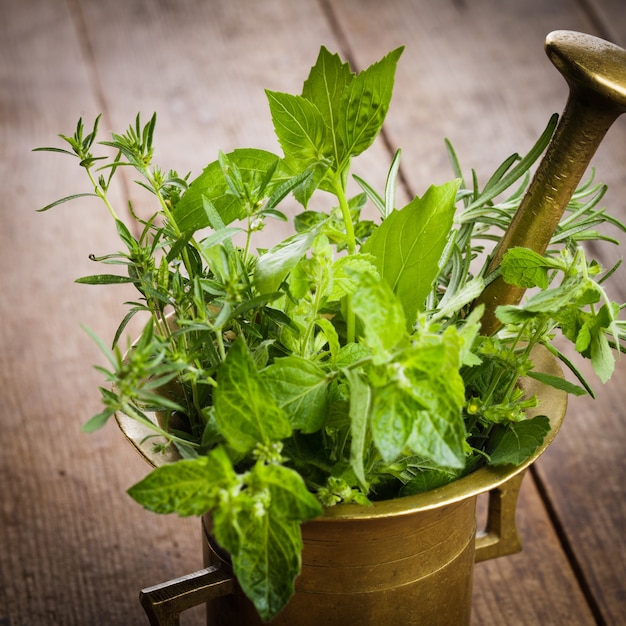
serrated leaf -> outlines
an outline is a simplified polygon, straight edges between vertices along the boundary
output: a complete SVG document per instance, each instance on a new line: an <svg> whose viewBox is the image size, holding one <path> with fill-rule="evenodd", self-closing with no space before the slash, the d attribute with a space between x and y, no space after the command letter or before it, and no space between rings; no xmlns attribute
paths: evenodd
<svg viewBox="0 0 626 626"><path fill-rule="evenodd" d="M518 465L531 456L542 443L545 437L550 430L550 422L548 417L541 415L533 418L509 424L494 449L490 454L490 465Z"/></svg>
<svg viewBox="0 0 626 626"><path fill-rule="evenodd" d="M376 390L374 395L372 407L371 428L374 442L382 457L387 462L391 462L398 457L405 447L412 432L416 413L424 407L410 395L396 386L389 385Z"/></svg>
<svg viewBox="0 0 626 626"><path fill-rule="evenodd" d="M378 279L378 272L376 266L372 263L373 259L368 255L358 253L341 257L334 262L332 266L332 279L329 284L329 288L325 296L328 302L335 302L341 300L344 296L352 294L355 292L358 286L358 280L356 277L368 272Z"/></svg>
<svg viewBox="0 0 626 626"><path fill-rule="evenodd" d="M336 130L340 104L345 88L350 84L354 77L347 63L342 63L338 55L330 53L326 48L322 46L315 64L312 68L303 88L302 96L314 104L324 120L328 133L329 141L326 155L334 158L335 163L340 163L343 156L343 147Z"/></svg>
<svg viewBox="0 0 626 626"><path fill-rule="evenodd" d="M283 410L279 407L259 376L257 369L244 341L239 338L230 348L217 376L217 385L214 394L215 417L219 430L234 449L240 452L248 452L259 443L267 444L288 437L292 431L291 426Z"/></svg>
<svg viewBox="0 0 626 626"><path fill-rule="evenodd" d="M284 466L274 464L268 465L258 464L254 469L254 478L255 486L259 484L270 492L271 514L273 518L281 518L293 521L304 521L319 516L322 512L322 508L318 500L308 489L301 475L294 470Z"/></svg>
<svg viewBox="0 0 626 626"><path fill-rule="evenodd" d="M286 160L295 171L299 172L316 163L323 160L329 146L325 123L322 115L315 105L304 97L285 93L268 91L266 93L269 101L270 109L276 135L285 155Z"/></svg>
<svg viewBox="0 0 626 626"><path fill-rule="evenodd" d="M389 284L402 303L408 323L412 324L416 318L417 312L423 309L426 298L439 271L439 261L444 250L453 221L455 210L455 202L459 181L455 180L440 186L431 186L422 198L416 198L401 210L392 212L372 234L361 250L371 254L382 278Z"/></svg>
<svg viewBox="0 0 626 626"><path fill-rule="evenodd" d="M300 525L296 522L264 515L254 515L252 511L239 517L240 543L238 552L232 556L233 566L237 580L247 597L253 602L258 613L264 621L268 621L282 609L294 592L294 581L300 571L302 544ZM216 526L216 535L221 544L224 539L224 533L230 530L227 524Z"/></svg>
<svg viewBox="0 0 626 626"><path fill-rule="evenodd" d="M153 471L141 481L128 490L128 494L137 502L151 511L162 514L175 513L181 516L196 516L204 514L217 504L219 491L237 484L239 480L223 450L218 447L207 456L183 460L163 465Z"/></svg>
<svg viewBox="0 0 626 626"><path fill-rule="evenodd" d="M401 303L392 291L388 284L379 280L369 272L353 274L357 283L357 288L351 298L352 309L362 324L363 343L371 349L374 362L381 363L388 360L390 351L407 337L407 323Z"/></svg>
<svg viewBox="0 0 626 626"><path fill-rule="evenodd" d="M439 466L449 468L462 468L464 464L464 450L465 430L461 412L456 403L445 395L450 392L446 387L445 381L432 379L415 387L413 394L421 403L429 406L428 410L419 411L415 416L413 432L408 445L415 453L435 462Z"/></svg>
<svg viewBox="0 0 626 626"><path fill-rule="evenodd" d="M347 156L357 156L370 146L380 131L388 110L392 94L396 65L404 48L397 48L382 59L357 75L345 89L340 103L338 132L344 146Z"/></svg>
<svg viewBox="0 0 626 626"><path fill-rule="evenodd" d="M504 256L501 263L500 268L502 276L506 283L528 288L533 287L539 287L542 289L547 289L549 285L548 280L548 269L561 269L561 265L555 261L545 257L528 248L520 247L515 247L507 251Z"/></svg>
<svg viewBox="0 0 626 626"><path fill-rule="evenodd" d="M310 360L295 356L289 356L275 361L261 372L261 378L278 404L284 411L290 421L293 428L308 433L315 432L321 428L327 416L328 404L327 394L328 382L325 372Z"/></svg>

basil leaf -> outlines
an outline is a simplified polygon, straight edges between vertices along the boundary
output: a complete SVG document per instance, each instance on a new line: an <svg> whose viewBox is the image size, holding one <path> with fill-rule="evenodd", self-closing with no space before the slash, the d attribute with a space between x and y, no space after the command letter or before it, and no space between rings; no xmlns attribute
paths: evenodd
<svg viewBox="0 0 626 626"><path fill-rule="evenodd" d="M221 164L219 159L210 163L196 179L191 182L188 188L173 209L173 215L179 229L183 232L193 232L213 225L209 223L203 203L203 197L207 197L215 207L225 227L236 220L245 217L248 205L259 203L262 199L270 197L273 191L291 177L282 164L279 156L267 151L250 148L242 148L225 155ZM232 167L236 168L238 183L248 196L235 194L233 188L223 170L223 166L226 162Z"/></svg>
<svg viewBox="0 0 626 626"><path fill-rule="evenodd" d="M296 171L301 171L322 160L329 146L325 123L321 113L313 103L301 96L266 90L275 131L276 135L285 155L286 161Z"/></svg>
<svg viewBox="0 0 626 626"><path fill-rule="evenodd" d="M255 284L261 293L276 292L289 272L307 252L311 246L318 230L313 230L292 235L262 255L258 260L255 271Z"/></svg>
<svg viewBox="0 0 626 626"><path fill-rule="evenodd" d="M413 452L428 459L445 468L463 468L465 463L464 449L465 431L463 420L460 410L445 398L446 389L444 385L431 380L414 391L414 396L421 402L429 405L429 409L418 411L415 416L413 431L408 443Z"/></svg>
<svg viewBox="0 0 626 626"><path fill-rule="evenodd" d="M431 186L421 199L417 197L402 209L391 213L373 233L361 250L371 254L382 278L389 284L402 303L407 321L410 325L416 320L417 312L423 309L426 298L439 271L439 261L444 250L453 221L455 210L455 202L459 181L455 180L439 186Z"/></svg>
<svg viewBox="0 0 626 626"><path fill-rule="evenodd" d="M404 48L400 47L386 55L383 59L358 74L345 89L340 103L338 133L344 146L347 156L357 156L370 146L378 134L388 111L392 93L397 62Z"/></svg>
<svg viewBox="0 0 626 626"><path fill-rule="evenodd" d="M253 471L254 476L253 480L255 484L260 484L269 491L271 505L270 510L273 518L281 518L293 521L304 521L321 515L322 507L316 498L307 488L302 476L294 470L284 466L272 464L268 465L258 464Z"/></svg>
<svg viewBox="0 0 626 626"><path fill-rule="evenodd" d="M331 140L325 145L325 155L334 158L335 163L340 163L343 159L345 152L341 139L336 132L336 128L342 96L346 87L353 81L354 76L350 70L348 63L342 63L339 55L330 53L326 48L322 46L315 64L312 68L303 88L302 96L314 104L324 120L327 130L327 135Z"/></svg>
<svg viewBox="0 0 626 626"><path fill-rule="evenodd" d="M217 376L217 387L214 393L215 419L221 433L235 450L245 453L252 449L259 443L267 444L290 436L292 429L284 411L280 408L263 382L245 343L242 339L238 339L230 348Z"/></svg>

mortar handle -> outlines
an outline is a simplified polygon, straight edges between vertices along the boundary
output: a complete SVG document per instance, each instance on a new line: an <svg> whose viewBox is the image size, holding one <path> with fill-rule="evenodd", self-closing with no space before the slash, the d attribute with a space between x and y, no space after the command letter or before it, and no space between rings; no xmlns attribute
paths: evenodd
<svg viewBox="0 0 626 626"><path fill-rule="evenodd" d="M209 602L221 596L233 594L235 590L235 578L228 568L212 566L182 577L144 589L140 593L140 601L149 619L151 626L180 626L180 613L195 606Z"/></svg>
<svg viewBox="0 0 626 626"><path fill-rule="evenodd" d="M516 553L521 551L522 547L516 524L516 510L519 493L526 470L524 470L511 478L501 485L488 492L488 503L487 522L485 530L477 534L476 540L475 563L498 557Z"/></svg>

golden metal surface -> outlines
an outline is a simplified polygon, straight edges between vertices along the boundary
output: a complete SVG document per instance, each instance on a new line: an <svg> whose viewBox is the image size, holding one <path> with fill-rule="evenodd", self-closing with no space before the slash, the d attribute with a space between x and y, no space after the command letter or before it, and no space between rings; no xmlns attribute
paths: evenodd
<svg viewBox="0 0 626 626"><path fill-rule="evenodd" d="M519 246L530 248L541 254L545 251L565 209L598 147L612 123L626 110L626 51L620 47L593 36L569 31L555 31L547 37L545 46L547 55L566 80L570 89L569 97L555 133L516 214L493 256L489 271L496 270L506 250ZM505 304L518 304L526 290L506 283L499 277L488 286L476 302L486 304L482 324L482 333L489 336L499 328L500 323L495 316L495 307Z"/></svg>

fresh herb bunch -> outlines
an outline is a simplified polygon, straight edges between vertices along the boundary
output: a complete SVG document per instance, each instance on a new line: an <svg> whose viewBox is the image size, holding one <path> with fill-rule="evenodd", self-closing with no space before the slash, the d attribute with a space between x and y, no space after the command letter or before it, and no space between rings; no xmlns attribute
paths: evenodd
<svg viewBox="0 0 626 626"><path fill-rule="evenodd" d="M482 465L519 464L532 454L550 428L547 416L524 418L537 399L524 396L519 379L528 375L575 394L592 393L589 384L553 342L558 328L592 364L602 381L609 378L625 326L601 284L610 273L586 259L580 241L607 238L595 229L605 221L624 229L598 206L606 187L588 182L575 193L545 256L523 247L507 251L500 269L506 281L536 290L524 304L499 307L502 329L489 338L480 334L481 307L471 305L485 287L489 251L507 228L527 186L531 166L545 148L556 125L555 115L529 155L508 157L480 191L475 174L467 187L451 144L447 144L456 179L430 188L399 210L394 206L400 151L392 161L382 194L354 175L363 192L348 198L352 159L368 148L379 134L389 106L400 48L357 75L323 47L299 95L267 91L271 117L284 156L249 147L222 154L193 181L152 164L155 117L101 143L115 150L115 157L94 156L99 119L88 134L80 120L73 136L62 136L71 149L41 148L77 156L95 191L64 198L43 209L84 195L101 197L110 212L125 250L93 259L124 268L123 274L100 274L78 279L87 284L133 283L139 295L118 327L111 349L95 336L110 365L101 369L109 385L101 388L104 409L84 426L92 432L119 411L152 428L161 449L176 445L182 460L160 467L128 491L133 498L152 511L187 516L211 512L216 540L230 552L237 579L264 619L272 618L289 599L300 567L300 523L320 515L324 507L400 496L428 490L456 479ZM109 202L109 186L121 167L134 167L155 199L154 215L144 219L131 211L127 225ZM256 248L258 236L270 220L286 220L287 197L294 196L305 209L293 219L294 233L270 249ZM577 385L533 371L532 352L540 344L563 360L581 381ZM131 347L119 345L129 320L147 313L144 329ZM326 199L326 212L307 209L314 192ZM380 220L366 220L360 213L369 202L380 211Z"/></svg>

